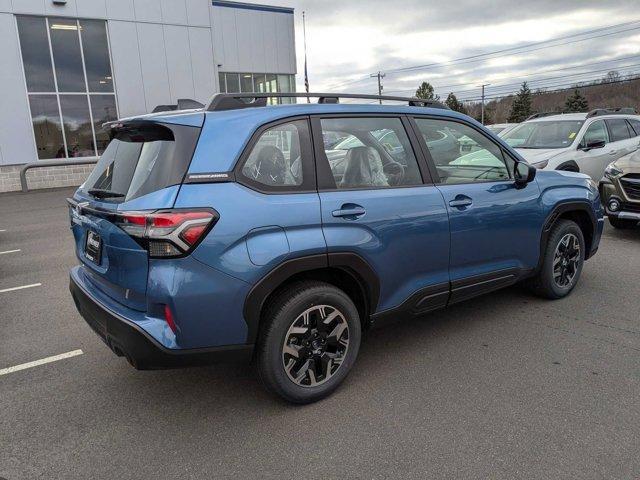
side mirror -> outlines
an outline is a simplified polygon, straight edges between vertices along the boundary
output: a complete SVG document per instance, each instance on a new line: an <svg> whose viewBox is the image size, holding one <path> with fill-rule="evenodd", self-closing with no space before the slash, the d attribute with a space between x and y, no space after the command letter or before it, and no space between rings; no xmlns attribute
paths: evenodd
<svg viewBox="0 0 640 480"><path fill-rule="evenodd" d="M604 148L606 144L606 140L595 140L587 143L586 147L584 147L580 148L584 151L588 151L592 149L595 149Z"/></svg>
<svg viewBox="0 0 640 480"><path fill-rule="evenodd" d="M522 186L533 181L536 175L537 170L534 166L527 163L521 162L516 162L514 170L515 184Z"/></svg>

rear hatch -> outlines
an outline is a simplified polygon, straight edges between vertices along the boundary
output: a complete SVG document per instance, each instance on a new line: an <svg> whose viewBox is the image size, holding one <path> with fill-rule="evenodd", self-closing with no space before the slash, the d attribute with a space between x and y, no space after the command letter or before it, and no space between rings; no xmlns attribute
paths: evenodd
<svg viewBox="0 0 640 480"><path fill-rule="evenodd" d="M146 237L148 216L157 212L170 212L192 157L201 130L191 118L190 125L180 125L141 118L110 125L111 141L89 177L69 201L71 226L74 237L77 256L84 266L84 273L94 286L116 301L133 309L145 311L150 242ZM171 251L175 256L184 252Z"/></svg>

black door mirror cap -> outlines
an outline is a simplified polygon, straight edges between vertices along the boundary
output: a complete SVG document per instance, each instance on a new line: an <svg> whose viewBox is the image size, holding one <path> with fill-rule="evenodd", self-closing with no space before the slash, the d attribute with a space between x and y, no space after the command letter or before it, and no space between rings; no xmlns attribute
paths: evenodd
<svg viewBox="0 0 640 480"><path fill-rule="evenodd" d="M599 141L594 141L587 143L586 147L581 147L581 150L586 151L584 152L594 149L604 148L606 145L606 141L604 140L597 140Z"/></svg>
<svg viewBox="0 0 640 480"><path fill-rule="evenodd" d="M533 181L535 178L537 170L534 166L525 162L516 162L514 169L514 173L515 183L518 185L523 186Z"/></svg>

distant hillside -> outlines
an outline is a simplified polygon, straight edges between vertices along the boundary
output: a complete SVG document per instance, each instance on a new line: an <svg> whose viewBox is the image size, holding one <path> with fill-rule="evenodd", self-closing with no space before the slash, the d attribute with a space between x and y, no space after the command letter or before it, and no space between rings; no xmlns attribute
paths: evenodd
<svg viewBox="0 0 640 480"><path fill-rule="evenodd" d="M578 88L581 94L586 97L589 105L589 110L597 108L633 107L640 112L640 77L632 80L627 80L616 83L599 83L568 88L568 89L545 92L539 91L533 93L533 112L563 111L566 99L573 93L574 88ZM515 95L499 99L488 101L485 106L485 123L503 123L507 121ZM480 103L464 104L469 114L475 118L480 118Z"/></svg>

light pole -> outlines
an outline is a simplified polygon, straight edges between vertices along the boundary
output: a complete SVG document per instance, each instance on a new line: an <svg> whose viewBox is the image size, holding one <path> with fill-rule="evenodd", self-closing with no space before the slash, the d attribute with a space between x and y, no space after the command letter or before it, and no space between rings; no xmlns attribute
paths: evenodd
<svg viewBox="0 0 640 480"><path fill-rule="evenodd" d="M379 70L377 74L372 74L371 73L370 78L377 77L378 85L378 93L380 97L382 94L383 87L381 81L385 76L385 74L383 74ZM382 104L382 100L380 98L378 103Z"/></svg>
<svg viewBox="0 0 640 480"><path fill-rule="evenodd" d="M485 88L486 86L490 86L492 84L483 84L478 86L481 87L482 91L481 96L481 122L484 126L484 121L485 115L484 117L485 107Z"/></svg>

